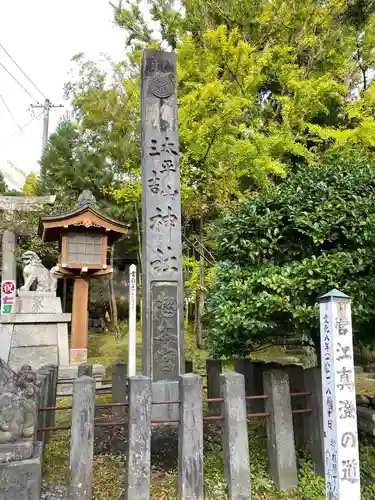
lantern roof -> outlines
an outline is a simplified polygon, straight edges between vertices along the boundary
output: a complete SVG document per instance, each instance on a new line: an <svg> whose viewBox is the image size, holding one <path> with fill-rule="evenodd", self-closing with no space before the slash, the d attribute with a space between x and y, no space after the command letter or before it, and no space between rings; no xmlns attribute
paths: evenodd
<svg viewBox="0 0 375 500"><path fill-rule="evenodd" d="M46 216L41 219L39 227L39 232L44 242L56 241L60 240L62 231L71 229L78 230L80 227L82 231L89 230L99 230L106 233L108 238L108 244L112 246L121 236L130 232L129 225L112 219L103 214L98 211L95 204L96 200L90 191L85 190L81 194L74 209L63 214Z"/></svg>

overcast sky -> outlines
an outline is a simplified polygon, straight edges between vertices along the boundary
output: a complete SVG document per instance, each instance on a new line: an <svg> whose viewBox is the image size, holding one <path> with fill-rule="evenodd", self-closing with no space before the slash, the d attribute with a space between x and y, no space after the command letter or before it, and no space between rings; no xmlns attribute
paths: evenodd
<svg viewBox="0 0 375 500"><path fill-rule="evenodd" d="M112 11L108 0L0 0L0 42L18 64L42 92L55 104L68 104L63 99L63 85L68 79L68 71L72 68L71 57L78 52L83 52L92 59L100 59L100 54L104 52L116 60L122 59L124 54L124 33L114 25ZM27 126L23 126L40 113L41 109L30 110L30 104L37 104L7 73L1 64L41 103L45 100L26 79L0 47L0 170L6 173L8 160L26 172L39 171L37 162L40 157L42 130L42 115ZM65 112L64 108L51 111L50 132L54 130L59 119ZM20 131L1 98L5 101L16 121L23 130ZM19 177L14 180L22 185L22 181Z"/></svg>

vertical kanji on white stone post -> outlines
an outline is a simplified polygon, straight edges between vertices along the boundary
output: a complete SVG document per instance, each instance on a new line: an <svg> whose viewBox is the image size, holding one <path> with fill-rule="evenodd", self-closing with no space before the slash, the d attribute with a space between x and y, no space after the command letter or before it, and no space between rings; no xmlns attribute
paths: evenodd
<svg viewBox="0 0 375 500"><path fill-rule="evenodd" d="M321 360L322 380L324 443L325 472L326 488L326 498L334 500L360 500L361 496L356 405L355 376L353 356L353 344L351 314L351 298L337 290L333 290L319 298L320 304Z"/></svg>
<svg viewBox="0 0 375 500"><path fill-rule="evenodd" d="M136 313L137 291L137 276L136 267L134 264L129 267L129 326L128 349L128 376L136 376Z"/></svg>

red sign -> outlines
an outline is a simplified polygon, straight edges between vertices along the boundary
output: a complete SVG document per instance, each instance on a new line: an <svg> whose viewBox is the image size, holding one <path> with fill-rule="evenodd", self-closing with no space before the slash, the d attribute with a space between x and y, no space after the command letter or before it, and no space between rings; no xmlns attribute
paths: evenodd
<svg viewBox="0 0 375 500"><path fill-rule="evenodd" d="M13 294L15 290L15 286L14 282L10 281L4 281L2 285L2 293L6 295L13 295Z"/></svg>
<svg viewBox="0 0 375 500"><path fill-rule="evenodd" d="M5 314L11 314L13 311L13 307L15 299L16 291L16 286L14 281L7 280L1 283L1 303L0 314L4 315Z"/></svg>

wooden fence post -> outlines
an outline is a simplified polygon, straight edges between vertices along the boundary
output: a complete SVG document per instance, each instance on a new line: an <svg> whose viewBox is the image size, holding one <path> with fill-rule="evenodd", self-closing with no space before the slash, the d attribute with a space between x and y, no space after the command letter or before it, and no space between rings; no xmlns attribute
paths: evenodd
<svg viewBox="0 0 375 500"><path fill-rule="evenodd" d="M180 376L180 414L179 437L179 484L180 500L204 500L203 491L204 480L203 469L203 427L202 380L200 376L191 373Z"/></svg>
<svg viewBox="0 0 375 500"><path fill-rule="evenodd" d="M305 447L308 440L308 414L293 414L293 422L295 445L296 449L299 450L305 451ZM304 368L299 365L291 364L285 366L284 369L288 375L289 380L290 393L298 393L305 392ZM292 410L295 410L307 408L306 404L307 398L304 396L295 396L291 398L291 404Z"/></svg>
<svg viewBox="0 0 375 500"><path fill-rule="evenodd" d="M311 392L311 396L307 397L307 404L312 410L308 417L309 448L314 468L315 473L321 477L325 477L324 470L324 440L323 417L322 390L321 391L322 383L321 371L319 367L313 367L304 370L305 386L306 392Z"/></svg>
<svg viewBox="0 0 375 500"><path fill-rule="evenodd" d="M83 376L73 381L73 393L72 416L70 447L69 470L68 500L92 500L92 478L94 433L95 403L95 397L96 381L91 377Z"/></svg>
<svg viewBox="0 0 375 500"><path fill-rule="evenodd" d="M92 377L93 373L93 365L91 364L83 363L78 366L78 378L84 376Z"/></svg>
<svg viewBox="0 0 375 500"><path fill-rule="evenodd" d="M222 436L223 444L225 475L228 485L228 494L229 500L250 500L251 496L251 486L249 456L249 449L247 427L247 413L244 377L242 374L234 373L225 373L220 375L220 381L221 397L225 399L222 404L222 414L224 418Z"/></svg>
<svg viewBox="0 0 375 500"><path fill-rule="evenodd" d="M127 377L126 373L127 369L126 364L122 361L117 361L112 369L112 399L113 403L125 403L127 400ZM112 410L113 415L117 415L119 417L124 417L126 413L126 407L113 407Z"/></svg>
<svg viewBox="0 0 375 500"><path fill-rule="evenodd" d="M48 407L50 384L51 377L50 372L47 367L43 367L38 370L37 375L37 379L40 384L39 401L39 408L43 408ZM39 412L38 419L38 429L44 428L48 426L48 412ZM42 451L44 454L44 449L47 439L48 441L47 433L42 431L38 431L37 436L37 440L42 443Z"/></svg>
<svg viewBox="0 0 375 500"><path fill-rule="evenodd" d="M58 370L58 366L53 364L45 366L50 370L51 376L50 384L49 393L48 407L55 407L56 405L57 392ZM55 411L50 411L47 415L47 426L52 428L55 424Z"/></svg>
<svg viewBox="0 0 375 500"><path fill-rule="evenodd" d="M125 477L125 498L128 500L150 500L150 470L151 448L151 418L152 396L152 386L151 379L142 375L128 378L129 383L128 432L128 436L127 457L126 461L127 469Z"/></svg>
<svg viewBox="0 0 375 500"><path fill-rule="evenodd" d="M266 412L270 414L267 418L267 444L271 475L279 490L288 490L293 489L298 485L292 414L288 374L284 371L276 369L272 370L266 369L263 375L265 393L268 397L265 406Z"/></svg>
<svg viewBox="0 0 375 500"><path fill-rule="evenodd" d="M188 373L193 373L193 361L189 360L185 360L185 371L186 375Z"/></svg>
<svg viewBox="0 0 375 500"><path fill-rule="evenodd" d="M245 379L245 388L246 396L250 396L263 395L263 373L265 365L265 362L260 360L254 360L247 358L240 358L235 361L235 371L243 375ZM247 400L247 406L250 413L260 413L264 412L264 399Z"/></svg>
<svg viewBox="0 0 375 500"><path fill-rule="evenodd" d="M207 359L206 362L207 384L207 395L208 399L220 398L220 381L219 376L222 371L222 365L221 360L211 359ZM208 410L210 414L220 414L220 403L208 403Z"/></svg>

